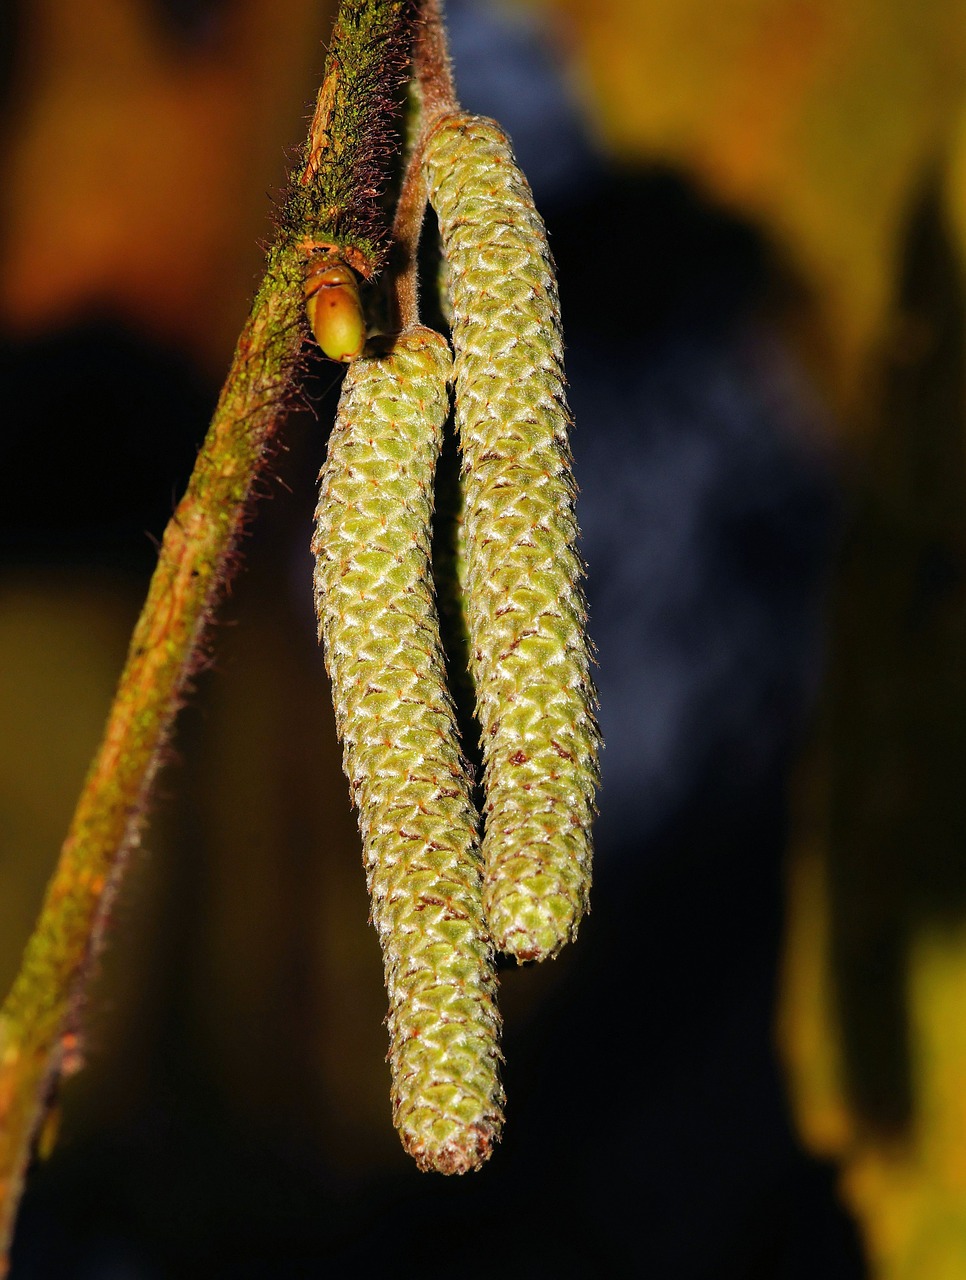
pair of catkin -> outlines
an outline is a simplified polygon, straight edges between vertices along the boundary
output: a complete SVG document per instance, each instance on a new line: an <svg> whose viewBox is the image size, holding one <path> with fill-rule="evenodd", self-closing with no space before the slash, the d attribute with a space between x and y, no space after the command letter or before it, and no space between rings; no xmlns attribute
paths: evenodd
<svg viewBox="0 0 966 1280"><path fill-rule="evenodd" d="M493 121L455 113L440 120L424 143L423 161L430 202L438 216L447 271L454 357L442 336L420 326L406 330L386 356L362 357L348 368L322 479L314 543L316 601L347 774L359 815L374 922L381 938L387 982L394 1119L405 1146L423 1167L458 1173L480 1165L499 1136L502 1113L493 946L527 960L553 955L575 931L587 906L598 741L576 525L557 291L546 233L504 133ZM483 749L485 806L483 842L446 679L429 558L434 479L452 383L462 456L464 600Z"/></svg>

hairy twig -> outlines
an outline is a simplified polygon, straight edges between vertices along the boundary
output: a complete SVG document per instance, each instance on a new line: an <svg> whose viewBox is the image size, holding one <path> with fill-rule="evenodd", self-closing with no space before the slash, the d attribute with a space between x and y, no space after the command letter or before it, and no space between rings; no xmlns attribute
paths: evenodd
<svg viewBox="0 0 966 1280"><path fill-rule="evenodd" d="M421 95L424 128L427 133L441 117L459 109L445 29L442 19L441 0L424 0L413 51L413 70Z"/></svg>
<svg viewBox="0 0 966 1280"><path fill-rule="evenodd" d="M444 116L458 110L458 106L440 0L422 0L413 48L413 82L418 108L418 118L402 181L391 237L392 248L394 323L400 331L419 323L418 253L427 200L423 158L425 138L435 123Z"/></svg>

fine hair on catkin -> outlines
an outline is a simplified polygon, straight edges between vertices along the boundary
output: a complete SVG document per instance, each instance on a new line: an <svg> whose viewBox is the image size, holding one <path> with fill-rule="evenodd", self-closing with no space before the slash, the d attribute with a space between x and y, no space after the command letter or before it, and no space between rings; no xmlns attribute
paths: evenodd
<svg viewBox="0 0 966 1280"><path fill-rule="evenodd" d="M433 126L424 145L424 163L430 202L437 214L445 259L455 357L456 421L462 454L466 613L484 764L484 907L496 947L527 961L553 955L575 932L588 904L592 856L591 829L598 778L599 740L576 519L558 295L545 229L503 129L491 120L455 112Z"/></svg>
<svg viewBox="0 0 966 1280"><path fill-rule="evenodd" d="M446 680L429 562L434 475L449 403L452 357L446 340L428 328L412 327L398 337L388 355L357 358L347 371L321 482L314 541L316 603L347 776L359 817L373 918L381 942L390 1006L388 1019L394 1119L404 1145L422 1168L460 1174L481 1164L500 1135L504 1097L499 1077L499 1029L493 954L482 911L479 825Z"/></svg>

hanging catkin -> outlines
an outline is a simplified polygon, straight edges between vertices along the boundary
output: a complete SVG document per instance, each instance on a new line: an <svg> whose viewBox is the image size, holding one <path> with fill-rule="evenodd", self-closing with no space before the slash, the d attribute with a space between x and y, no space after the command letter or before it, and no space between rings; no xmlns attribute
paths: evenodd
<svg viewBox="0 0 966 1280"><path fill-rule="evenodd" d="M425 142L425 165L431 203L438 214L453 314L457 418L465 492L466 605L485 768L484 903L494 943L524 960L554 954L575 932L587 905L592 857L591 832L599 749L577 534L557 288L545 230L503 130L493 121L458 113L442 119Z"/></svg>
<svg viewBox="0 0 966 1280"><path fill-rule="evenodd" d="M429 562L434 473L447 411L451 356L444 338L428 329L414 328L400 336L389 356L357 359L348 369L322 476L314 542L316 602L351 795L358 808L374 921L380 937L390 1000L389 1025L394 1119L404 1145L421 1167L459 1174L486 1159L501 1127L503 1095L498 1076L499 1026L491 946L483 920L478 824L445 679Z"/></svg>

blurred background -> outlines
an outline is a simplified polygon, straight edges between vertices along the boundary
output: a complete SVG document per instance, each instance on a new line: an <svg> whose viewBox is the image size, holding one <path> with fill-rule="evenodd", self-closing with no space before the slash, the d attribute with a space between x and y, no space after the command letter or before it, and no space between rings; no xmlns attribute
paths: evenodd
<svg viewBox="0 0 966 1280"><path fill-rule="evenodd" d="M149 1280L171 1276L303 1277L391 1269L400 1276L662 1275L679 1280L941 1279L966 1276L966 764L963 249L966 245L966 5L947 0L547 0L538 8L455 0L447 4L461 100L506 125L547 220L560 273L605 750L593 913L557 962L501 973L508 1102L505 1141L481 1173L456 1181L416 1173L391 1129L382 975L313 618L308 544L316 478L338 390L334 367L318 363L244 548L246 562L212 634L214 661L181 719L146 839L118 905L89 1011L87 1068L64 1086L58 1143L32 1174L14 1250L13 1280ZM10 985L101 728L165 523L186 482L257 278L274 205L320 78L332 0L7 0L0 11L0 982Z"/></svg>

